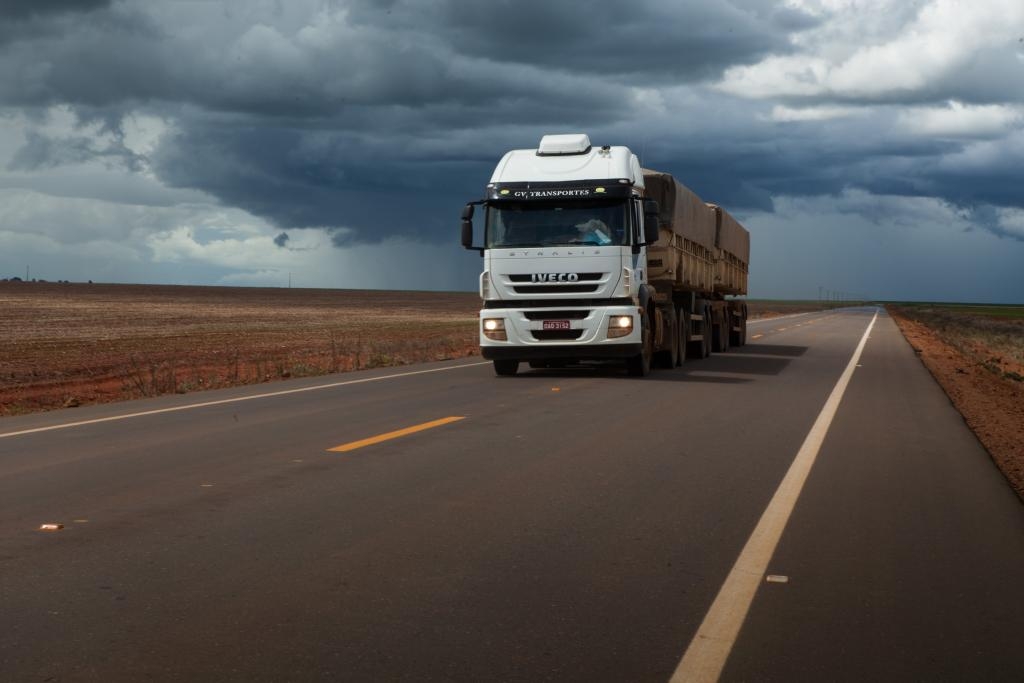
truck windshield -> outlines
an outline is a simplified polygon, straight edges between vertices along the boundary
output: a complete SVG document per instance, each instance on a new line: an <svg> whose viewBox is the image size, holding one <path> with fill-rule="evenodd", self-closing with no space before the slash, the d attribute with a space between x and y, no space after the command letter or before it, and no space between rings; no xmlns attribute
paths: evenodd
<svg viewBox="0 0 1024 683"><path fill-rule="evenodd" d="M486 247L493 248L532 247L574 245L619 245L628 243L628 235L626 219L626 204L622 199L584 202L576 201L554 202L504 202L488 205L486 224Z"/></svg>

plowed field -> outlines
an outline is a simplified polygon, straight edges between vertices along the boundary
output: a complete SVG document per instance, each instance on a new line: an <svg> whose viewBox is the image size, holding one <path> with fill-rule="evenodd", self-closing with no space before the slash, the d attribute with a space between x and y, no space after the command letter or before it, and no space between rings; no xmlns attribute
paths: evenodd
<svg viewBox="0 0 1024 683"><path fill-rule="evenodd" d="M474 293L452 293L2 282L0 286L0 415L210 388L263 382L277 379L461 357L477 352L476 323L479 299Z"/></svg>

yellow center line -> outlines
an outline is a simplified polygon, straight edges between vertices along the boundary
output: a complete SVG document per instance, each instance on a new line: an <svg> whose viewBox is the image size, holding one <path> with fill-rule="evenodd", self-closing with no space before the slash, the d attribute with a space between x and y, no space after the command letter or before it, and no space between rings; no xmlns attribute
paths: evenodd
<svg viewBox="0 0 1024 683"><path fill-rule="evenodd" d="M763 334L757 334L752 336L752 339L756 339L760 338L764 336Z"/></svg>
<svg viewBox="0 0 1024 683"><path fill-rule="evenodd" d="M464 419L464 416L452 416L401 429L360 440L351 442L327 449L330 452L346 452L385 441L397 438Z"/></svg>

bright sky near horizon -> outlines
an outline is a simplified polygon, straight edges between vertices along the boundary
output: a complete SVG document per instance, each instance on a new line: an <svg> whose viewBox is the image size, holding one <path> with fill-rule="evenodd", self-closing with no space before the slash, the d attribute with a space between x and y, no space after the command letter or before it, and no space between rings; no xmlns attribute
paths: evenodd
<svg viewBox="0 0 1024 683"><path fill-rule="evenodd" d="M631 3L439 0L243 0L146 2L142 0L3 0L0 17L0 275L85 281L445 290L474 290L480 261L458 245L458 216L464 201L479 198L496 162L507 149L535 146L544 133L586 132L595 144L629 145L647 167L670 172L706 200L724 205L752 234L750 297L815 299L824 289L880 299L1024 303L1024 4L1019 0L693 0L636 0Z"/></svg>

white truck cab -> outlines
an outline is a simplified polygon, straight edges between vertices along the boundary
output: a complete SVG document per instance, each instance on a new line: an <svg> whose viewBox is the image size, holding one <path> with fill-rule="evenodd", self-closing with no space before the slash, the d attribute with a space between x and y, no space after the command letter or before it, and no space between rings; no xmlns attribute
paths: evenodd
<svg viewBox="0 0 1024 683"><path fill-rule="evenodd" d="M637 158L626 146L593 147L587 134L544 135L537 149L513 150L504 155L492 175L483 200L468 204L463 212L462 241L464 247L481 251L484 269L480 276L480 344L483 357L493 361L497 375L514 375L522 361L541 367L583 360L624 359L632 374L647 374L653 349L647 309L654 292L646 281L646 247L658 239L657 204L644 198L644 176ZM472 221L475 204L484 206L483 247L474 246Z"/></svg>

